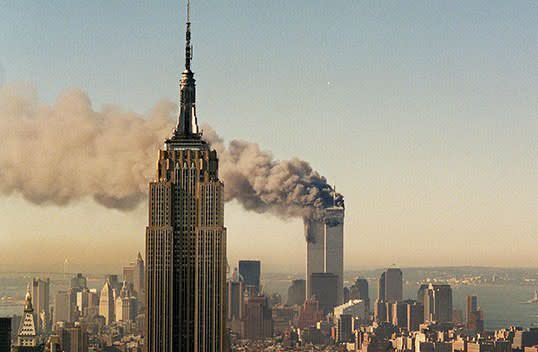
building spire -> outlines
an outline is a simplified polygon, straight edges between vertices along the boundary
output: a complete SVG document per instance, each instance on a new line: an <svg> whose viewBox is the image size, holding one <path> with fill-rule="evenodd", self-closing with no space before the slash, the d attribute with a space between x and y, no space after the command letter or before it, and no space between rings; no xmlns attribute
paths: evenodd
<svg viewBox="0 0 538 352"><path fill-rule="evenodd" d="M195 82L194 75L191 69L192 52L191 35L190 8L190 0L187 0L186 7L186 31L185 54L185 70L182 72L180 82L180 98L178 122L172 137L173 140L183 139L200 139L201 135L197 122L195 103Z"/></svg>
<svg viewBox="0 0 538 352"><path fill-rule="evenodd" d="M190 0L187 0L186 9L186 33L185 54L185 69L190 71L190 66L192 58L191 32L191 27L190 29L191 24L190 19Z"/></svg>

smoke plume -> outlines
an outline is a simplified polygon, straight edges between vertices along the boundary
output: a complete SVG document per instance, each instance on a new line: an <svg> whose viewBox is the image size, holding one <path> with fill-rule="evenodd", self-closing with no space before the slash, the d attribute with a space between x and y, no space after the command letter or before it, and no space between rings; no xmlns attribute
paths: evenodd
<svg viewBox="0 0 538 352"><path fill-rule="evenodd" d="M92 198L98 203L106 207L127 211L133 209L146 198L148 183L154 176L157 152L174 126L177 108L176 104L166 101L160 102L146 115L128 112L112 106L104 108L100 111L94 110L87 95L79 90L70 90L61 95L52 106L39 104L34 93L12 87L4 87L0 92L0 195L20 194L26 200L39 205L65 205L87 198ZM237 200L245 209L261 213L268 212L284 218L294 217L315 218L321 209L333 204L333 190L324 177L311 168L308 162L296 158L281 161L275 160L270 152L261 150L258 144L234 139L227 144L208 126L203 126L204 138L219 152L220 164L220 176L225 185L225 201ZM337 194L336 201L343 206L343 196Z"/></svg>

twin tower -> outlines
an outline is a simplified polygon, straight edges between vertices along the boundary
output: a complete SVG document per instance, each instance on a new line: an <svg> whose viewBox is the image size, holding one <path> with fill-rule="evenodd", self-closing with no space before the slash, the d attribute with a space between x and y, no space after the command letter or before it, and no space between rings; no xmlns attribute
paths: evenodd
<svg viewBox="0 0 538 352"><path fill-rule="evenodd" d="M344 303L343 282L343 271L344 267L343 256L343 242L344 208L335 205L324 210L324 216L320 219L310 220L306 226L307 250L306 273L306 298L308 299L315 295L322 306L328 303L334 306L334 304L339 305Z"/></svg>

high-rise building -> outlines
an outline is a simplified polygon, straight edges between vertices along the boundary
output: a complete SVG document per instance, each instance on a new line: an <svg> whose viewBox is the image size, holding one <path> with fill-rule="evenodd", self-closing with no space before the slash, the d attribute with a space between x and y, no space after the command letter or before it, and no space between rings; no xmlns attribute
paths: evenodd
<svg viewBox="0 0 538 352"><path fill-rule="evenodd" d="M39 338L37 330L36 318L33 307L32 302L31 289L29 284L25 299L24 314L22 318L20 327L18 331L16 347L20 350L24 349L30 351L37 350L39 342Z"/></svg>
<svg viewBox="0 0 538 352"><path fill-rule="evenodd" d="M357 278L355 282L350 289L350 295L349 299L354 300L359 299L364 301L366 308L368 314L370 310L369 285L367 280L363 278Z"/></svg>
<svg viewBox="0 0 538 352"><path fill-rule="evenodd" d="M218 176L218 155L203 139L197 123L195 104L195 81L191 66L191 22L187 10L185 70L181 73L180 90L180 102L178 123L170 138L165 141L164 148L159 151L156 178L149 186L149 221L146 231L146 324L145 344L147 352L178 351L203 352L224 351L226 267L226 230L224 226L224 186Z"/></svg>
<svg viewBox="0 0 538 352"><path fill-rule="evenodd" d="M134 267L134 273L133 282L135 293L139 300L143 302L145 300L143 299L145 292L145 265L143 259L139 251Z"/></svg>
<svg viewBox="0 0 538 352"><path fill-rule="evenodd" d="M81 273L77 273L71 280L70 288L72 289L81 290L85 288L87 288L87 278L83 275Z"/></svg>
<svg viewBox="0 0 538 352"><path fill-rule="evenodd" d="M298 328L302 329L314 326L318 322L324 319L324 313L319 304L318 300L314 297L306 300L301 308L296 325Z"/></svg>
<svg viewBox="0 0 538 352"><path fill-rule="evenodd" d="M383 272L380 277L379 281L378 282L378 301L383 302L384 302L386 297L385 296L386 287L385 286L386 278L386 274L387 273Z"/></svg>
<svg viewBox="0 0 538 352"><path fill-rule="evenodd" d="M115 321L115 306L114 291L111 285L109 280L107 279L102 289L100 294L99 305L99 314L105 318L105 324L108 325Z"/></svg>
<svg viewBox="0 0 538 352"><path fill-rule="evenodd" d="M249 293L253 295L257 295L260 291L261 264L260 260L239 260L239 274L242 278L246 289Z"/></svg>
<svg viewBox="0 0 538 352"><path fill-rule="evenodd" d="M398 301L389 304L392 310L391 315L392 320L392 324L400 328L407 328L408 324L408 303L410 302L404 301Z"/></svg>
<svg viewBox="0 0 538 352"><path fill-rule="evenodd" d="M49 326L50 314L50 280L46 279L34 278L32 281L32 299L35 313L37 317L37 327L38 331L48 330Z"/></svg>
<svg viewBox="0 0 538 352"><path fill-rule="evenodd" d="M351 315L353 319L358 319L364 322L368 317L366 314L366 309L364 300L351 300L347 302L334 308L333 313L334 318L338 318L341 314L347 314Z"/></svg>
<svg viewBox="0 0 538 352"><path fill-rule="evenodd" d="M469 318L471 313L474 312L478 311L478 297L474 295L468 295L466 301L466 319L467 323L470 319Z"/></svg>
<svg viewBox="0 0 538 352"><path fill-rule="evenodd" d="M482 333L484 330L484 320L483 313L481 310L477 310L470 313L468 317L467 326L468 329L475 333Z"/></svg>
<svg viewBox="0 0 538 352"><path fill-rule="evenodd" d="M134 321L136 317L137 313L137 300L130 288L133 285L130 285L124 280L122 288L119 293L115 300L115 320L125 322Z"/></svg>
<svg viewBox="0 0 538 352"><path fill-rule="evenodd" d="M114 300L118 294L119 296L120 291L122 287L122 283L120 281L117 274L108 274L106 275L105 276L105 282L109 281L108 282L112 290L114 298Z"/></svg>
<svg viewBox="0 0 538 352"><path fill-rule="evenodd" d="M0 318L0 351L4 351L8 352L11 351L11 325L12 323L11 318L6 318L2 317L4 318Z"/></svg>
<svg viewBox="0 0 538 352"><path fill-rule="evenodd" d="M349 314L340 314L336 320L336 333L335 340L339 343L352 342L353 321L353 317Z"/></svg>
<svg viewBox="0 0 538 352"><path fill-rule="evenodd" d="M267 297L263 295L258 296L247 296L245 300L244 309L244 315L241 324L241 337L245 339L253 340L269 338L273 336L273 329L272 312Z"/></svg>
<svg viewBox="0 0 538 352"><path fill-rule="evenodd" d="M369 285L367 280L359 277L351 287L350 292L350 299L358 299L365 300L363 301L369 300Z"/></svg>
<svg viewBox="0 0 538 352"><path fill-rule="evenodd" d="M344 208L336 205L325 209L323 219L317 220L305 220L305 227L307 242L306 288L307 299L312 296L311 274L315 273L331 273L337 276L337 304L342 304L344 299L343 286L343 238Z"/></svg>
<svg viewBox="0 0 538 352"><path fill-rule="evenodd" d="M77 308L79 312L79 316L85 317L88 313L88 309L94 308L99 306L99 297L95 289L88 289L86 288L81 291L76 293L76 302Z"/></svg>
<svg viewBox="0 0 538 352"><path fill-rule="evenodd" d="M429 284L421 284L418 290L417 295L417 302L423 304L424 304L425 292L428 290Z"/></svg>
<svg viewBox="0 0 538 352"><path fill-rule="evenodd" d="M324 220L325 224L325 272L332 273L337 276L337 305L343 304L344 296L343 291L344 283L343 279L344 265L344 256L343 252L344 244L343 232L344 220L344 208L341 207L335 206L325 209L325 216Z"/></svg>
<svg viewBox="0 0 538 352"><path fill-rule="evenodd" d="M484 326L484 321L483 312L479 309L478 304L478 297L473 295L467 296L466 315L466 321L468 329L474 332L483 332Z"/></svg>
<svg viewBox="0 0 538 352"><path fill-rule="evenodd" d="M134 261L123 267L123 280L127 282L127 284L131 285L133 289L135 294L139 299L141 301L143 301L144 288L145 284L144 273L145 269L144 266L144 262L140 253L138 253L137 259Z"/></svg>
<svg viewBox="0 0 538 352"><path fill-rule="evenodd" d="M58 329L58 335L60 339L60 345L63 352L88 352L88 335L86 331L80 326L72 326L70 327L62 327Z"/></svg>
<svg viewBox="0 0 538 352"><path fill-rule="evenodd" d="M332 311L334 307L338 305L338 276L332 273L311 273L311 297L315 296L319 303L320 308L322 309L325 314L327 314Z"/></svg>
<svg viewBox="0 0 538 352"><path fill-rule="evenodd" d="M403 278L402 271L397 268L389 268L385 273L385 301L393 303L394 302L401 301L403 296Z"/></svg>
<svg viewBox="0 0 538 352"><path fill-rule="evenodd" d="M388 321L388 317L387 304L384 300L377 299L374 306L374 320L379 323Z"/></svg>
<svg viewBox="0 0 538 352"><path fill-rule="evenodd" d="M452 313L453 309L452 302L452 290L450 286L445 284L441 285L436 285L430 284L424 294L424 321L443 323L452 322Z"/></svg>
<svg viewBox="0 0 538 352"><path fill-rule="evenodd" d="M408 331L417 331L422 323L424 322L424 308L423 304L418 302L409 300L407 304L407 327Z"/></svg>
<svg viewBox="0 0 538 352"><path fill-rule="evenodd" d="M73 322L77 319L76 291L70 289L67 291L58 291L55 296L54 311L54 323L62 321L65 322Z"/></svg>
<svg viewBox="0 0 538 352"><path fill-rule="evenodd" d="M242 312L244 303L244 283L241 277L237 273L237 269L236 269L231 279L227 281L227 320L231 321L234 320L240 320L242 316Z"/></svg>
<svg viewBox="0 0 538 352"><path fill-rule="evenodd" d="M305 302L306 288L306 281L302 279L292 280L291 286L288 289L287 301L287 305L291 306L292 305L301 305Z"/></svg>
<svg viewBox="0 0 538 352"><path fill-rule="evenodd" d="M123 281L127 282L127 284L132 285L134 288L134 274L135 268L132 262L130 264L123 267Z"/></svg>

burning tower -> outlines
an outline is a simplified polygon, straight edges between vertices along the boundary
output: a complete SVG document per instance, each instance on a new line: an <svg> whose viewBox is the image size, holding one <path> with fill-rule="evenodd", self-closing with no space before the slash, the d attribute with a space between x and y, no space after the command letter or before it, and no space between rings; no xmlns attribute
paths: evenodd
<svg viewBox="0 0 538 352"><path fill-rule="evenodd" d="M312 297L311 276L315 273L331 273L337 276L337 300L335 303L339 305L343 303L343 238L344 206L336 203L332 206L324 209L321 217L313 219L305 220L306 224L305 228L307 241L306 284L306 294L308 299Z"/></svg>

